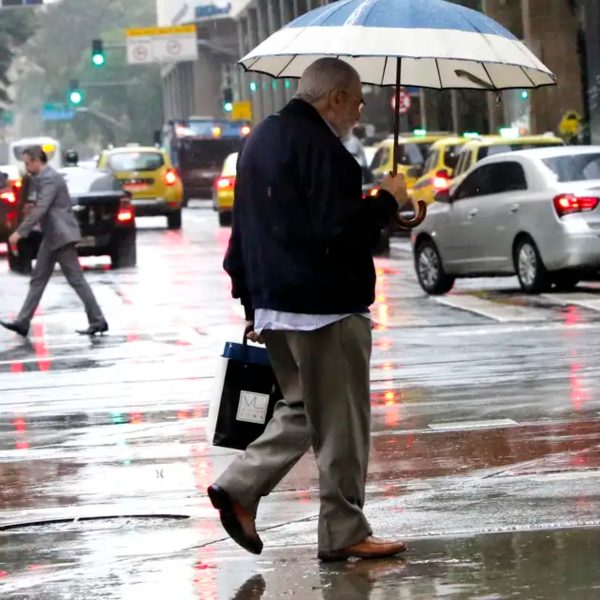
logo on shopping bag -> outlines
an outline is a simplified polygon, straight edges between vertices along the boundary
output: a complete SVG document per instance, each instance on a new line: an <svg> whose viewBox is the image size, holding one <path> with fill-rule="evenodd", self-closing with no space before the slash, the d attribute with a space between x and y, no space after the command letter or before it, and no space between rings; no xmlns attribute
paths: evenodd
<svg viewBox="0 0 600 600"><path fill-rule="evenodd" d="M265 424L269 402L269 395L242 390L240 396L236 418L239 421L260 424Z"/></svg>

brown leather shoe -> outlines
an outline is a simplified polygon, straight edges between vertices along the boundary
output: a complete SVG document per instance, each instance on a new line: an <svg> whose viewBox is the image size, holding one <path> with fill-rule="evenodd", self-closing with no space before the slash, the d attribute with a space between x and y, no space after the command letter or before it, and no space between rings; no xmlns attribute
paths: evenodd
<svg viewBox="0 0 600 600"><path fill-rule="evenodd" d="M208 495L214 508L219 509L221 523L231 538L242 547L253 554L261 554L263 547L263 543L258 535L256 531L254 518L240 505L232 499L226 491L216 484L212 484L208 489Z"/></svg>
<svg viewBox="0 0 600 600"><path fill-rule="evenodd" d="M395 555L406 550L406 545L400 541L385 540L371 536L367 536L363 541L343 549L331 551L318 551L318 559L326 562L331 561L339 561L354 557L365 559L386 557Z"/></svg>

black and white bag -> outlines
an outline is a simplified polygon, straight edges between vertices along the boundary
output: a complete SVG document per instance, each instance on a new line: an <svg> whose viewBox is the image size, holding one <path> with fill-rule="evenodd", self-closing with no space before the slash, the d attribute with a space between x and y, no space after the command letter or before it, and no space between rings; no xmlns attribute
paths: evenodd
<svg viewBox="0 0 600 600"><path fill-rule="evenodd" d="M217 377L216 391L210 405L207 426L207 437L211 445L243 450L263 433L268 422L271 418L276 404L283 397L280 390L266 350L262 347L249 346L244 335L244 343L227 342L224 349L220 371Z"/></svg>

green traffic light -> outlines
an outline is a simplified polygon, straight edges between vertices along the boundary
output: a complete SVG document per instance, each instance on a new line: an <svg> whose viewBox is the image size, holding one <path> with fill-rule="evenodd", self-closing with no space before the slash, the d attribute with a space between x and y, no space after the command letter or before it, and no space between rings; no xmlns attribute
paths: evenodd
<svg viewBox="0 0 600 600"><path fill-rule="evenodd" d="M69 97L70 102L74 105L78 105L82 103L83 99L83 96L82 92L78 91L74 90L76 91L71 91Z"/></svg>
<svg viewBox="0 0 600 600"><path fill-rule="evenodd" d="M105 65L106 63L106 59L105 55L100 53L93 54L92 61L95 67L101 67Z"/></svg>

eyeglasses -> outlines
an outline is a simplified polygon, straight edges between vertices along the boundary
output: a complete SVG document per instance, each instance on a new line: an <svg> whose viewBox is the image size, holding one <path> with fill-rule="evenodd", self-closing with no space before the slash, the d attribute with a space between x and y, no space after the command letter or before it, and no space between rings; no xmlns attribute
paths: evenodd
<svg viewBox="0 0 600 600"><path fill-rule="evenodd" d="M360 96L357 96L351 93L346 90L344 90L347 95L356 100L359 102L359 109L361 110L365 107L366 103L364 97Z"/></svg>

